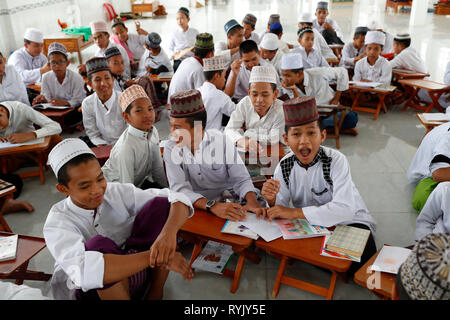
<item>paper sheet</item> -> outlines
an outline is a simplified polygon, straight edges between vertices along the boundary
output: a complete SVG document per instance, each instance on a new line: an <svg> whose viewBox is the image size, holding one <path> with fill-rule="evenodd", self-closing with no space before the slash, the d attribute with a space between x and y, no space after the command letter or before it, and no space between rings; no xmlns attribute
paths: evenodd
<svg viewBox="0 0 450 320"><path fill-rule="evenodd" d="M241 224L245 226L252 231L256 233L261 237L267 242L272 241L282 236L282 232L278 226L274 221L270 222L261 218L257 219L256 214L247 215L246 221L241 221Z"/></svg>
<svg viewBox="0 0 450 320"><path fill-rule="evenodd" d="M374 88L382 84L377 82L373 82L355 81L349 81L349 84L351 84L358 87L370 88Z"/></svg>
<svg viewBox="0 0 450 320"><path fill-rule="evenodd" d="M38 139L34 139L27 142L21 143L12 144L8 142L0 142L0 149L5 149L14 148L25 145L30 145L39 144L44 142L44 138L40 138Z"/></svg>
<svg viewBox="0 0 450 320"><path fill-rule="evenodd" d="M411 250L406 248L391 246L384 246L378 255L371 267L371 271L378 271L390 273L397 274L400 266L407 258L411 252Z"/></svg>
<svg viewBox="0 0 450 320"><path fill-rule="evenodd" d="M32 107L38 110L44 110L49 109L58 110L62 110L71 108L71 106L56 106L52 105L49 103L42 103L34 106Z"/></svg>
<svg viewBox="0 0 450 320"><path fill-rule="evenodd" d="M450 114L444 113L423 113L423 116L426 121L450 121Z"/></svg>

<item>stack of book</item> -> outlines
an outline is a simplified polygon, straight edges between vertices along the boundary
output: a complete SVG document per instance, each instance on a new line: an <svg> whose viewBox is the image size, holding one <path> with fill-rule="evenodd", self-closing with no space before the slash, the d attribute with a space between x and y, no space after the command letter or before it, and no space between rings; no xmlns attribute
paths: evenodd
<svg viewBox="0 0 450 320"><path fill-rule="evenodd" d="M208 241L205 246L197 257L192 264L192 268L205 271L221 274L224 272L226 266L230 260L233 253L232 247L229 245L227 245L213 241Z"/></svg>
<svg viewBox="0 0 450 320"><path fill-rule="evenodd" d="M363 229L350 226L338 225L330 236L324 238L323 247L322 245L321 255L326 256L358 262L360 262L362 254L363 253L370 235L370 230Z"/></svg>

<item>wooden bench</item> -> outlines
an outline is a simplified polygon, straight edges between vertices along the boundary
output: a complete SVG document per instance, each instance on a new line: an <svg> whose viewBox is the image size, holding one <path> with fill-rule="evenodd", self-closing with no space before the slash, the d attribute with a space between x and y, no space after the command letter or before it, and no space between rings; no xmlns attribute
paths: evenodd
<svg viewBox="0 0 450 320"><path fill-rule="evenodd" d="M438 100L442 94L450 92L450 86L445 84L429 80L419 79L405 79L397 81L401 84L406 88L407 87L411 88L411 92L410 97L404 105L403 110L405 110L410 107L429 113L434 107L440 112L444 112L444 108L440 104ZM417 95L420 89L423 89L427 91L432 101L427 107L426 103L420 100Z"/></svg>
<svg viewBox="0 0 450 320"><path fill-rule="evenodd" d="M390 94L392 91L385 90L379 89L374 88L360 87L353 85L349 85L348 93L350 93L353 103L351 109L353 111L361 111L370 113L374 114L374 120L377 120L379 114L381 110L385 113L387 112L386 106L384 101L386 96ZM366 92L371 93L376 93L376 97L378 98L378 103L371 105L369 105L364 107L359 105L359 99L362 93ZM356 94L353 92L356 91Z"/></svg>
<svg viewBox="0 0 450 320"><path fill-rule="evenodd" d="M398 13L398 7L412 7L412 0L406 1L398 1L386 0L386 5L385 10L390 7L394 9L395 13Z"/></svg>
<svg viewBox="0 0 450 320"><path fill-rule="evenodd" d="M233 250L238 256L238 262L235 270L225 269L222 275L233 279L230 291L231 293L235 293L239 286L240 281L246 258L248 258L255 263L260 263L260 257L256 254L249 251L248 249L253 242L253 240L249 238L230 234L222 233L221 231L226 221L225 220L207 212L199 210L195 210L194 216L187 220L180 230L180 234L185 240L194 242L194 247L190 261L191 266L201 251L204 243L211 240L232 246Z"/></svg>
<svg viewBox="0 0 450 320"><path fill-rule="evenodd" d="M84 35L69 35L62 32L60 34L53 36L49 36L43 40L44 44L43 53L47 57L48 48L50 44L54 42L58 42L64 45L68 52L77 52L78 54L79 63L82 64L82 58L81 51L95 43L91 37L88 41L84 41Z"/></svg>
<svg viewBox="0 0 450 320"><path fill-rule="evenodd" d="M272 293L274 299L278 294L281 284L283 284L313 293L324 297L328 300L332 299L337 278L339 273L345 273L349 268L352 262L351 261L327 257L319 255L322 247L323 237L314 237L314 238L287 240L280 238L270 242L267 242L262 239L258 239L255 243L256 247L261 248L270 254L281 255L281 261L280 265ZM290 258L303 261L311 264L320 267L330 270L332 274L328 288L319 286L314 284L289 277L284 275L287 264Z"/></svg>

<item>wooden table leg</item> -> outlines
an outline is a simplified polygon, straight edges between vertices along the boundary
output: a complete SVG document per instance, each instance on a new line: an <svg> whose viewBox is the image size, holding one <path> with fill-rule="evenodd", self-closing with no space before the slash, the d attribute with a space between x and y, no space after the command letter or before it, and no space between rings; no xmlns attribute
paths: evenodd
<svg viewBox="0 0 450 320"><path fill-rule="evenodd" d="M200 253L203 247L203 243L205 243L201 240L197 239L195 243L191 257L189 264L191 267L192 265L192 264Z"/></svg>
<svg viewBox="0 0 450 320"><path fill-rule="evenodd" d="M41 184L44 184L45 181L44 176L44 156L42 151L39 151L38 154L38 158L39 172Z"/></svg>
<svg viewBox="0 0 450 320"><path fill-rule="evenodd" d="M413 87L412 92L409 98L405 104L403 108L403 111L405 111L410 105L412 101L416 96L419 90L419 88L414 88Z"/></svg>
<svg viewBox="0 0 450 320"><path fill-rule="evenodd" d="M239 286L240 280L242 273L245 261L245 254L240 254L239 257L238 261L234 274L233 282L230 291L231 293L235 293Z"/></svg>
<svg viewBox="0 0 450 320"><path fill-rule="evenodd" d="M287 258L286 256L283 256L281 262L278 272L276 280L274 286L272 294L273 299L274 298L278 295L281 284L281 281L286 268Z"/></svg>
<svg viewBox="0 0 450 320"><path fill-rule="evenodd" d="M2 213L0 210L0 225L4 230L4 231L12 233L12 231L9 226L8 224L4 218Z"/></svg>
<svg viewBox="0 0 450 320"><path fill-rule="evenodd" d="M332 300L333 295L336 282L337 278L337 273L334 271L332 271L332 275L326 298L328 300Z"/></svg>
<svg viewBox="0 0 450 320"><path fill-rule="evenodd" d="M29 262L29 261L25 262L14 274L15 280L16 278L15 284L18 285L22 285L25 278L25 274L26 274Z"/></svg>
<svg viewBox="0 0 450 320"><path fill-rule="evenodd" d="M439 101L438 101L443 92L433 93L432 93L428 91L430 98L431 96L432 102L425 111L425 113L428 113L433 109L431 108L436 107L437 108L439 112L445 112L445 111L440 104Z"/></svg>

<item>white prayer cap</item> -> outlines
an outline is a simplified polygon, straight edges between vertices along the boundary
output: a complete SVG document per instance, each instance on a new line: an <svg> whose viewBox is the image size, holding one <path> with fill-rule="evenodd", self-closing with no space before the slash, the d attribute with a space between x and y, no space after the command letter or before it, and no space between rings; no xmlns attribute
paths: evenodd
<svg viewBox="0 0 450 320"><path fill-rule="evenodd" d="M280 44L279 41L278 36L272 33L268 33L264 35L263 39L260 44L260 47L264 49L272 51L278 49Z"/></svg>
<svg viewBox="0 0 450 320"><path fill-rule="evenodd" d="M411 39L411 37L409 33L405 32L397 34L396 34L394 38L394 40L406 40Z"/></svg>
<svg viewBox="0 0 450 320"><path fill-rule="evenodd" d="M303 23L313 23L313 18L311 13L302 13L299 18L298 21L298 22Z"/></svg>
<svg viewBox="0 0 450 320"><path fill-rule="evenodd" d="M47 164L50 165L55 174L56 178L58 175L58 173L62 166L63 166L72 159L79 155L84 154L91 154L95 156L94 152L89 148L85 142L80 139L76 138L69 138L65 139L56 145L48 155L48 160Z"/></svg>
<svg viewBox="0 0 450 320"><path fill-rule="evenodd" d="M98 32L108 32L108 30L107 25L105 21L93 21L90 23L91 33L94 34Z"/></svg>
<svg viewBox="0 0 450 320"><path fill-rule="evenodd" d="M289 54L284 54L282 57L281 70L291 70L302 69L303 67L302 57L301 54L297 53L287 53Z"/></svg>
<svg viewBox="0 0 450 320"><path fill-rule="evenodd" d="M203 59L203 71L214 71L223 70L227 69L227 65L228 59L224 56L220 55L218 56L214 56L210 58L207 58Z"/></svg>
<svg viewBox="0 0 450 320"><path fill-rule="evenodd" d="M375 30L380 29L379 24L377 20L371 20L368 24L367 26L369 30Z"/></svg>
<svg viewBox="0 0 450 320"><path fill-rule="evenodd" d="M275 68L271 65L267 66L257 66L253 67L250 76L249 83L261 82L272 83L276 84L277 82L277 76Z"/></svg>
<svg viewBox="0 0 450 320"><path fill-rule="evenodd" d="M39 43L43 43L43 33L39 30L35 28L27 28L24 35L24 39L34 42Z"/></svg>
<svg viewBox="0 0 450 320"><path fill-rule="evenodd" d="M385 38L386 38L384 33L379 31L368 31L365 37L365 45L376 43L377 44L384 45L385 43Z"/></svg>

